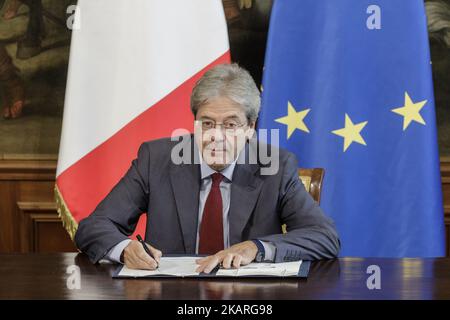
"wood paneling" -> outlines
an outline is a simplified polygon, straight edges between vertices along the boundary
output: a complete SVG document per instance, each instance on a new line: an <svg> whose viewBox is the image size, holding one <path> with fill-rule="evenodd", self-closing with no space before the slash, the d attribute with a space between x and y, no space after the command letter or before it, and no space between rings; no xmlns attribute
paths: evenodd
<svg viewBox="0 0 450 320"><path fill-rule="evenodd" d="M56 159L47 159L43 160L33 159L22 160L14 159L0 159L0 253L23 252L44 252L75 251L75 248L62 226L61 222L57 215L54 203L53 190L56 171ZM447 256L450 256L450 157L441 157L442 188L444 200L444 218L446 226L447 240Z"/></svg>
<svg viewBox="0 0 450 320"><path fill-rule="evenodd" d="M0 253L11 252L63 252L76 251L75 247L65 231L55 209L53 190L56 172L56 160L47 159L43 160L33 159L20 160L16 159L0 159Z"/></svg>
<svg viewBox="0 0 450 320"><path fill-rule="evenodd" d="M22 221L20 233L21 237L21 252L68 252L77 251L69 236L62 226L61 221L57 214L55 204L54 202L18 202L19 213Z"/></svg>

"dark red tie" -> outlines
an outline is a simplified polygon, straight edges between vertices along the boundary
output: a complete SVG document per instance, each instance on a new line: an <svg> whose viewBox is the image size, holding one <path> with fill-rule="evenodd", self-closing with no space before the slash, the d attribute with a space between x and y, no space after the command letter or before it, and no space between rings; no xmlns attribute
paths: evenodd
<svg viewBox="0 0 450 320"><path fill-rule="evenodd" d="M204 207L199 235L199 254L205 254L209 255L217 253L219 251L224 249L223 232L223 209L222 198L220 190L220 183L223 179L223 175L217 172L211 175L212 181L212 185Z"/></svg>

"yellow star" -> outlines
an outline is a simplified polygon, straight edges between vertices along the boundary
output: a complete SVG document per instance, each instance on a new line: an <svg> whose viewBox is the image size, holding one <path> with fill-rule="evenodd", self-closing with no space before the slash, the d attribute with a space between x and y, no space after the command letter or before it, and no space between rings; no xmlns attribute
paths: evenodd
<svg viewBox="0 0 450 320"><path fill-rule="evenodd" d="M303 121L307 114L309 113L310 109L307 109L297 112L290 102L288 100L288 115L274 120L279 123L281 123L287 125L287 138L288 140L296 128L305 132L309 133L309 130Z"/></svg>
<svg viewBox="0 0 450 320"><path fill-rule="evenodd" d="M420 113L421 110L427 102L427 100L422 101L414 103L413 102L407 92L405 92L404 106L399 108L393 109L391 111L404 117L403 122L403 130L404 132L413 120L419 123L424 125L426 124Z"/></svg>
<svg viewBox="0 0 450 320"><path fill-rule="evenodd" d="M365 126L369 122L367 121L356 124L353 124L352 120L350 118L346 113L345 115L345 126L344 128L332 131L332 133L333 133L344 138L344 153L352 143L352 142L356 142L362 144L362 145L366 145L366 144L363 138L360 133Z"/></svg>

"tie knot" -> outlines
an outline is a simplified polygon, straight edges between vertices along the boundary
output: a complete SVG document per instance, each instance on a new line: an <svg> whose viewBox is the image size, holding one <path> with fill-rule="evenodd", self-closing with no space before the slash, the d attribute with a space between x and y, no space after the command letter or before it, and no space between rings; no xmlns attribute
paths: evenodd
<svg viewBox="0 0 450 320"><path fill-rule="evenodd" d="M218 187L224 176L220 173L217 172L211 175L212 181L212 187Z"/></svg>

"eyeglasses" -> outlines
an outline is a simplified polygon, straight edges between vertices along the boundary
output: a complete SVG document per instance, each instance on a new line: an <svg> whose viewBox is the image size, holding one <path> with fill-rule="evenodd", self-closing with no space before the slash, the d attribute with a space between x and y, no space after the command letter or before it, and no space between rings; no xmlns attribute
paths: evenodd
<svg viewBox="0 0 450 320"><path fill-rule="evenodd" d="M215 121L211 120L196 120L196 124L201 124L202 128L202 130L209 130L215 128L219 125L221 126L222 130L225 129L225 130L234 131L238 129L239 128L246 126L246 124L239 123L238 121L232 120L227 120L222 123L216 123Z"/></svg>

